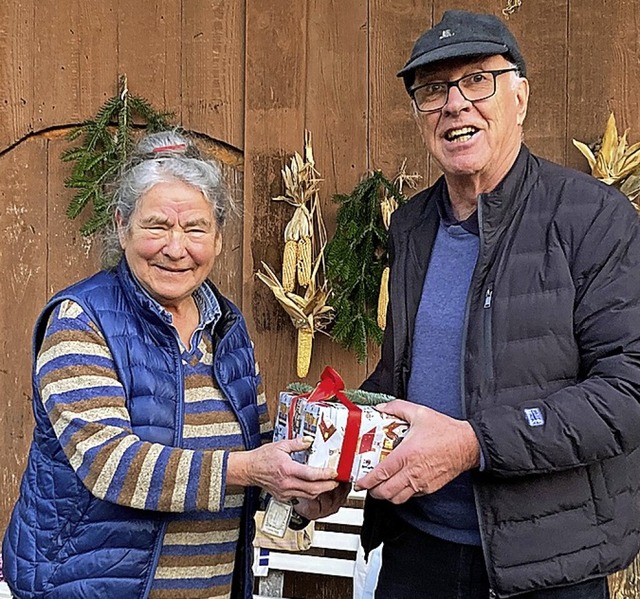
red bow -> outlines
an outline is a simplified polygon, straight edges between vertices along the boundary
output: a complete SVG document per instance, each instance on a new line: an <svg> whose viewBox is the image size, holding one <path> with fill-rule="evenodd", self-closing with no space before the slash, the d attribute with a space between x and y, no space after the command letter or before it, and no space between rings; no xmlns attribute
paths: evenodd
<svg viewBox="0 0 640 599"><path fill-rule="evenodd" d="M348 409L348 414L343 443L337 469L337 481L349 481L355 457L359 436L362 413L361 409L350 401L343 392L345 387L344 382L339 374L332 368L327 366L322 373L318 384L311 392L299 395L293 398L290 408L289 419L289 433L291 437L294 412L297 400L301 398L307 398L307 403L330 400L334 398Z"/></svg>

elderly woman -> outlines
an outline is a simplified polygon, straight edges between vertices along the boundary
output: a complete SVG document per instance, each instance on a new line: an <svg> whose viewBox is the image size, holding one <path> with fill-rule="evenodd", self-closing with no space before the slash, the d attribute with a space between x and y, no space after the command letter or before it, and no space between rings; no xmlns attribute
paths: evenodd
<svg viewBox="0 0 640 599"><path fill-rule="evenodd" d="M20 599L179 598L247 598L252 596L251 557L252 526L258 485L280 499L298 498L297 511L311 517L337 510L345 491L335 483L333 471L306 467L291 460L290 453L307 447L301 440L267 443L270 426L249 336L240 311L206 280L221 249L223 228L230 201L217 164L202 158L192 141L174 132L164 132L143 138L115 193L115 234L105 249L112 266L62 291L47 303L35 327L33 385L36 428L20 495L3 542L5 576L13 593Z"/></svg>

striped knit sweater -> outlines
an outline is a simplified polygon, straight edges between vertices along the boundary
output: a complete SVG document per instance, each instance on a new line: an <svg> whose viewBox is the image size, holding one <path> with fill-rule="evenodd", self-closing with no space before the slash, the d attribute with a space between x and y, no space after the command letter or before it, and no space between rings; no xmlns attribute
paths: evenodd
<svg viewBox="0 0 640 599"><path fill-rule="evenodd" d="M226 453L244 449L240 427L228 402L218 388L212 375L213 351L210 326L220 313L209 306L215 297L197 297L204 317L193 337L190 350L181 345L185 387L183 447L177 448L143 441L132 432L122 386L118 380L112 357L103 335L76 302L64 301L52 314L36 365L38 382L43 402L59 440L72 466L87 488L98 498L136 508L174 512L175 516L167 528L149 599L229 598L243 499L243 489L225 486ZM261 392L258 398L262 438L269 441L271 429L264 396Z"/></svg>

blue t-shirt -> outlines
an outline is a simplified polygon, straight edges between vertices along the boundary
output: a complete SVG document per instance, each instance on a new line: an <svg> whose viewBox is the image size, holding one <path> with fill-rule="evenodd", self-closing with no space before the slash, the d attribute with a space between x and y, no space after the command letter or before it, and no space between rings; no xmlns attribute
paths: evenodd
<svg viewBox="0 0 640 599"><path fill-rule="evenodd" d="M451 223L445 218L441 220L432 252L415 321L410 375L406 395L409 401L427 406L454 418L463 419L461 380L463 330L467 297L479 250L479 236L467 223ZM458 543L480 545L480 538L470 473L465 472L435 493L413 499L398 508L398 515L417 528L442 539Z"/></svg>

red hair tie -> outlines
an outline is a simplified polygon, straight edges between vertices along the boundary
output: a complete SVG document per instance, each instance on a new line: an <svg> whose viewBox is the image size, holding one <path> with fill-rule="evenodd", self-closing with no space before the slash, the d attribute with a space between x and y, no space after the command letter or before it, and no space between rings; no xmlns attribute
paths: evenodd
<svg viewBox="0 0 640 599"><path fill-rule="evenodd" d="M153 153L156 153L172 151L186 151L188 145L184 143L179 144L169 145L157 147L152 150Z"/></svg>

